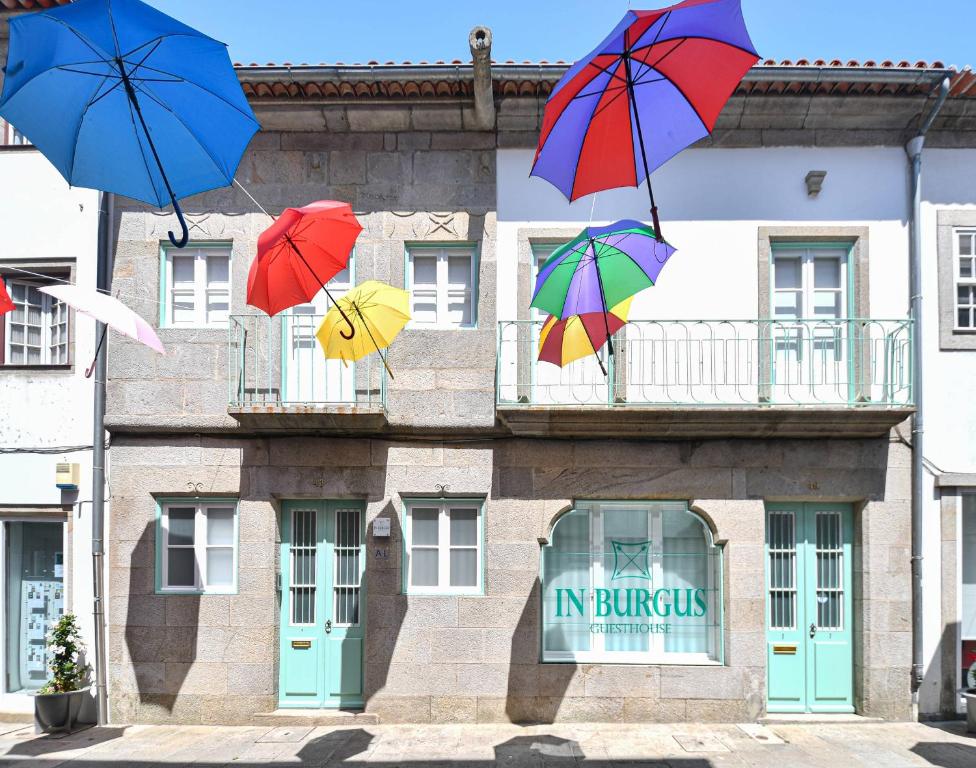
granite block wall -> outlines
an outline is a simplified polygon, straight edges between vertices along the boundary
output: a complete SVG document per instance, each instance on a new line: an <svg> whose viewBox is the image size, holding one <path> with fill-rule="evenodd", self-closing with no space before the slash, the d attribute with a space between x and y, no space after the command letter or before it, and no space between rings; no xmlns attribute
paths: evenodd
<svg viewBox="0 0 976 768"><path fill-rule="evenodd" d="M385 722L595 721L749 721L764 713L765 655L763 574L764 500L851 501L856 511L855 637L857 706L861 714L902 720L910 715L910 632L904 614L910 576L906 541L909 522L907 450L900 443L878 440L724 440L699 442L490 440L463 443L303 437L247 439L192 436L149 438L118 434L112 448L112 480L110 644L112 709L117 721L242 722L276 707L278 602L275 583L280 500L291 498L361 498L367 500L367 521L389 516L393 535L385 559L366 549L366 709ZM725 666L539 664L539 542L575 498L687 499L725 545ZM188 493L240 496L240 594L193 597L153 595L155 496ZM451 495L485 498L487 594L475 597L407 597L400 592L402 498L435 495L442 484Z"/></svg>

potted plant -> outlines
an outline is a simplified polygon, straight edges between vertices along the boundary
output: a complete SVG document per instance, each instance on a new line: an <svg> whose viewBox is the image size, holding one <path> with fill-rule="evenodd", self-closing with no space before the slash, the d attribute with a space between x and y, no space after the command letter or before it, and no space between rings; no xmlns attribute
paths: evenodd
<svg viewBox="0 0 976 768"><path fill-rule="evenodd" d="M88 680L90 668L83 660L84 647L75 615L66 614L56 621L46 636L51 676L50 680L34 694L35 725L40 730L47 733L64 731L71 733L77 724L84 700L89 691Z"/></svg>
<svg viewBox="0 0 976 768"><path fill-rule="evenodd" d="M967 670L967 687L962 689L961 694L966 702L967 716L967 732L972 733L976 733L976 662Z"/></svg>

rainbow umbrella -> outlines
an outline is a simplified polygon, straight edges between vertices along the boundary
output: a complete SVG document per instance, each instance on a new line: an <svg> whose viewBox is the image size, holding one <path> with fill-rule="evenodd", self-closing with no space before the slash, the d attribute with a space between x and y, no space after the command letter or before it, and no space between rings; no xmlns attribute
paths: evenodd
<svg viewBox="0 0 976 768"><path fill-rule="evenodd" d="M608 354L613 355L609 312L622 302L655 283L663 266L676 250L668 244L658 241L653 228L636 221L623 220L604 227L588 227L573 240L557 249L542 266L538 275L531 305L561 319L596 313L604 317L604 333L608 346Z"/></svg>
<svg viewBox="0 0 976 768"><path fill-rule="evenodd" d="M540 333L538 359L562 367L572 362L597 353L606 341L606 333L614 334L627 323L632 297L629 297L606 313L598 312L572 316L566 319L549 316L544 323ZM597 356L602 372L607 375L601 359Z"/></svg>

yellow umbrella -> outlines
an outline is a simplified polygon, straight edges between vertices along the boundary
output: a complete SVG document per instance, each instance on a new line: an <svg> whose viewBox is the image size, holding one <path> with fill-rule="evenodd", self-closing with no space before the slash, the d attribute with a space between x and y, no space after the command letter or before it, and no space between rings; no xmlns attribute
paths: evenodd
<svg viewBox="0 0 976 768"><path fill-rule="evenodd" d="M358 360L373 352L378 352L388 372L393 375L381 351L387 347L410 319L409 294L405 291L378 281L367 281L346 293L328 312L315 333L327 359L339 359L345 362ZM339 309L351 320L354 331L346 336L347 323Z"/></svg>

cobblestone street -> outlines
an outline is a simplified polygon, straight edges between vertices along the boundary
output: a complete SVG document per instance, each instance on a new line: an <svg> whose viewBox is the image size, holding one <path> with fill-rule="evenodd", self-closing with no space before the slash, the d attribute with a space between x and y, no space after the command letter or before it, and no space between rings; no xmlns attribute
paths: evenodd
<svg viewBox="0 0 976 768"><path fill-rule="evenodd" d="M933 725L909 723L731 725L613 725L591 724L523 727L508 725L408 726L404 725L333 727L112 726L84 731L63 738L36 737L30 725L11 724L0 727L0 760L5 766L74 767L125 765L140 768L155 766L261 766L266 765L355 766L430 766L457 768L581 766L615 768L703 768L730 766L791 768L935 766L965 768L976 766L976 739L966 736L961 722Z"/></svg>

